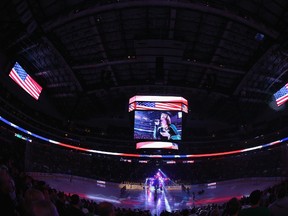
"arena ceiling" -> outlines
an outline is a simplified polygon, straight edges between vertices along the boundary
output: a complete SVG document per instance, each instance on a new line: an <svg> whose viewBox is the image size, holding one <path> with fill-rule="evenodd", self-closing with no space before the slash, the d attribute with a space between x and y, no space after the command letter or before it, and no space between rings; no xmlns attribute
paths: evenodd
<svg viewBox="0 0 288 216"><path fill-rule="evenodd" d="M183 96L189 101L191 118L197 120L212 120L231 123L235 123L251 121L268 107L274 92L288 81L287 65L288 51L288 2L284 0L261 1L257 0L210 0L206 1L196 0L174 0L170 1L162 0L151 1L145 0L135 1L125 0L97 1L71 0L67 1L45 0L1 1L0 48L14 60L19 62L29 71L31 76L43 87L45 96L61 115L73 120L83 120L96 117L126 116L128 109L128 99L135 95L172 95Z"/></svg>

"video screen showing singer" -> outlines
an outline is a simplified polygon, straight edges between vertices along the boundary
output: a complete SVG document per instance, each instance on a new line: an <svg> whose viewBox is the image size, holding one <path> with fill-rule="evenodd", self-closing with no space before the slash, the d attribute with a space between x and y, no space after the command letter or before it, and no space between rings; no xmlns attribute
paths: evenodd
<svg viewBox="0 0 288 216"><path fill-rule="evenodd" d="M181 140L181 136L177 130L176 126L171 122L171 118L169 114L163 112L162 114L161 112L160 121L159 119L155 119L154 124L155 124L154 127L153 135L154 139L159 139L164 141L171 140Z"/></svg>

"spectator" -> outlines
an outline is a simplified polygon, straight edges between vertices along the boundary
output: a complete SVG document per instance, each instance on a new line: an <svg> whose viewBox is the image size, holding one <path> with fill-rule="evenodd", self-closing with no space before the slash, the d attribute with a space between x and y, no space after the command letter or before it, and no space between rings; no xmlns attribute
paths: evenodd
<svg viewBox="0 0 288 216"><path fill-rule="evenodd" d="M44 194L39 190L32 188L30 188L25 192L23 204L23 209L24 215L33 215L33 203L35 203L42 200L45 200Z"/></svg>
<svg viewBox="0 0 288 216"><path fill-rule="evenodd" d="M1 212L5 212L5 215L13 216L18 214L16 209L15 194L15 189L14 182L10 175L8 173L7 169L1 167L0 176L0 198L1 208Z"/></svg>
<svg viewBox="0 0 288 216"><path fill-rule="evenodd" d="M286 216L288 213L288 197L286 196L285 195L286 191L284 186L281 186L278 191L277 196L277 200L272 203L269 207L269 209L273 216Z"/></svg>
<svg viewBox="0 0 288 216"><path fill-rule="evenodd" d="M241 208L241 205L238 199L234 197L235 198L230 199L227 204L226 207L226 212L228 216L238 216L239 212Z"/></svg>
<svg viewBox="0 0 288 216"><path fill-rule="evenodd" d="M111 203L107 202L103 202L99 204L98 207L98 212L99 216L115 216L115 212L114 207Z"/></svg>
<svg viewBox="0 0 288 216"><path fill-rule="evenodd" d="M33 216L59 216L58 212L54 204L51 202L47 200L40 200L42 201L35 202L32 204L32 208Z"/></svg>
<svg viewBox="0 0 288 216"><path fill-rule="evenodd" d="M239 215L242 216L270 216L271 214L268 208L260 206L261 199L262 195L262 192L259 190L255 190L250 194L249 198L251 206L250 208L243 209L241 210Z"/></svg>
<svg viewBox="0 0 288 216"><path fill-rule="evenodd" d="M58 199L56 201L56 206L58 210L59 215L61 216L65 215L66 206L65 201L66 203L66 198L64 193L62 192L61 191L58 195Z"/></svg>
<svg viewBox="0 0 288 216"><path fill-rule="evenodd" d="M82 212L81 207L81 202L80 198L77 194L73 194L70 198L71 202L70 200L70 205L66 210L66 211L64 215L67 216L84 216L86 215Z"/></svg>

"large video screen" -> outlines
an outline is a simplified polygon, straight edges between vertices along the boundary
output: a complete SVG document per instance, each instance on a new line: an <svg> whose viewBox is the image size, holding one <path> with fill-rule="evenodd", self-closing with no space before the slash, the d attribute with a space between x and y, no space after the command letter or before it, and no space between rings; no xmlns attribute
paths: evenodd
<svg viewBox="0 0 288 216"><path fill-rule="evenodd" d="M274 94L275 99L278 106L280 106L285 103L288 99L288 83L284 86Z"/></svg>
<svg viewBox="0 0 288 216"><path fill-rule="evenodd" d="M42 88L26 71L22 68L20 64L16 62L9 74L9 77L12 79L23 89L31 96L35 99L38 100L42 90Z"/></svg>
<svg viewBox="0 0 288 216"><path fill-rule="evenodd" d="M162 111L158 110L148 111L136 110L134 116L134 140L156 140L167 141L182 140L182 111Z"/></svg>

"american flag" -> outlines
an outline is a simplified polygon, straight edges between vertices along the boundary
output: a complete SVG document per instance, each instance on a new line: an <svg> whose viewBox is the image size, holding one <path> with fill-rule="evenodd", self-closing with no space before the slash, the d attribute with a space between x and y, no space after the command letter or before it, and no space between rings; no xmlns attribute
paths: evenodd
<svg viewBox="0 0 288 216"><path fill-rule="evenodd" d="M288 82L287 84L274 94L274 96L276 100L277 105L280 106L285 103L288 99Z"/></svg>
<svg viewBox="0 0 288 216"><path fill-rule="evenodd" d="M14 81L35 99L38 100L39 97L42 90L42 88L37 82L33 80L33 78L29 76L23 68L16 62L9 75Z"/></svg>
<svg viewBox="0 0 288 216"><path fill-rule="evenodd" d="M134 102L130 104L129 103L129 107L128 112L130 112L134 110L135 108L135 102Z"/></svg>
<svg viewBox="0 0 288 216"><path fill-rule="evenodd" d="M159 110L182 111L181 104L182 103L176 103L158 102L136 102L136 109L143 110Z"/></svg>
<svg viewBox="0 0 288 216"><path fill-rule="evenodd" d="M182 111L188 113L188 107L184 104L182 104Z"/></svg>

